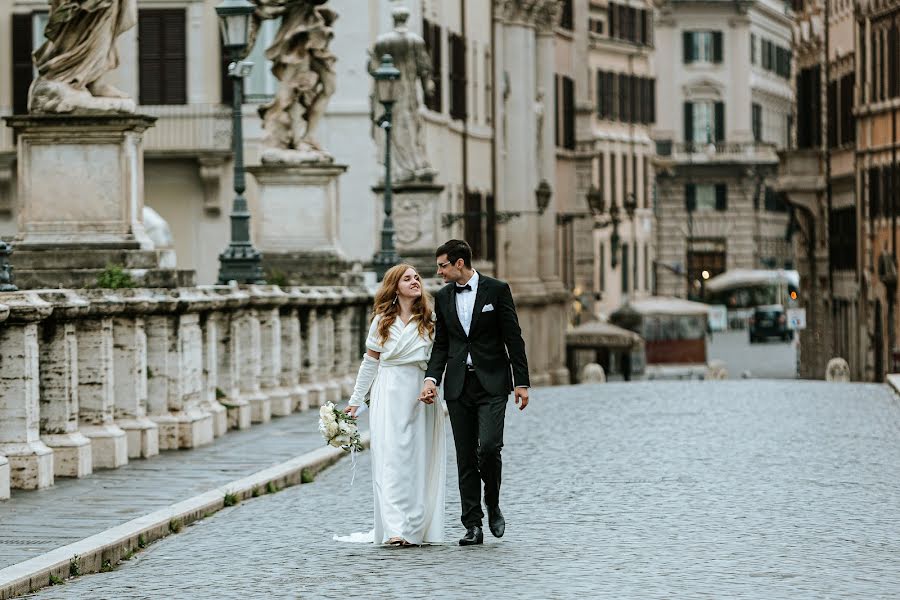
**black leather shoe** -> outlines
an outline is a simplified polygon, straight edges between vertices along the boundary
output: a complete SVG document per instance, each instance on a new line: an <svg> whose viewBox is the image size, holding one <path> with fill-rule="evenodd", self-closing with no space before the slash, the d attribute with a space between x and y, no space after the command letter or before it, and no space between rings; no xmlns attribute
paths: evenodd
<svg viewBox="0 0 900 600"><path fill-rule="evenodd" d="M499 538L503 536L505 531L505 520L499 506L500 505L492 507L490 506L487 507L489 526L491 532L495 537Z"/></svg>
<svg viewBox="0 0 900 600"><path fill-rule="evenodd" d="M467 528L466 533L459 541L459 545L463 546L483 544L483 532L481 526L474 526Z"/></svg>

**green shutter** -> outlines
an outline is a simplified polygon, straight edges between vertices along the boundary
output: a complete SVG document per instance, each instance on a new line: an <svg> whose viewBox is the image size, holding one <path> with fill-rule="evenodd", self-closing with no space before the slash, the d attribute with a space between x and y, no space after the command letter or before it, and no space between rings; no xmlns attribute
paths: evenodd
<svg viewBox="0 0 900 600"><path fill-rule="evenodd" d="M684 64L689 64L694 61L693 50L693 45L692 32L685 31L683 34L683 58Z"/></svg>
<svg viewBox="0 0 900 600"><path fill-rule="evenodd" d="M687 144L693 142L693 104L690 102L684 102L684 140Z"/></svg>
<svg viewBox="0 0 900 600"><path fill-rule="evenodd" d="M723 39L722 32L716 30L713 34L713 63L721 63L723 60Z"/></svg>
<svg viewBox="0 0 900 600"><path fill-rule="evenodd" d="M696 184L685 184L685 207L687 212L694 212L696 209Z"/></svg>
<svg viewBox="0 0 900 600"><path fill-rule="evenodd" d="M726 184L716 184L715 188L716 200L716 211L727 211L727 188Z"/></svg>
<svg viewBox="0 0 900 600"><path fill-rule="evenodd" d="M723 142L725 139L725 118L724 103L718 101L715 105L715 136L714 138L716 142Z"/></svg>

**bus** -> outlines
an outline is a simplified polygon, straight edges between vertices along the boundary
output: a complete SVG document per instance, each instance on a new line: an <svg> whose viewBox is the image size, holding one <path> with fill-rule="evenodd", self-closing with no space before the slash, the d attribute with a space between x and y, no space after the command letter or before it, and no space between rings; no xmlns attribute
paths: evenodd
<svg viewBox="0 0 900 600"><path fill-rule="evenodd" d="M797 270L733 269L705 281L703 301L708 304L726 307L729 329L744 329L757 306L780 305L785 310L799 307L800 279Z"/></svg>

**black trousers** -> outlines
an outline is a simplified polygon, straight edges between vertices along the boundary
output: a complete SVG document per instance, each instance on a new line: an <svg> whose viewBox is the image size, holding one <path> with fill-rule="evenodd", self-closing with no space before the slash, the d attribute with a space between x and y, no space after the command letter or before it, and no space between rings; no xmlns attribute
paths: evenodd
<svg viewBox="0 0 900 600"><path fill-rule="evenodd" d="M501 457L505 413L508 396L492 396L483 387L473 371L467 371L463 391L458 399L447 402L455 442L462 513L460 519L466 528L482 524L483 514L481 503L481 482L484 481L484 499L487 506L495 506L499 504L502 464Z"/></svg>

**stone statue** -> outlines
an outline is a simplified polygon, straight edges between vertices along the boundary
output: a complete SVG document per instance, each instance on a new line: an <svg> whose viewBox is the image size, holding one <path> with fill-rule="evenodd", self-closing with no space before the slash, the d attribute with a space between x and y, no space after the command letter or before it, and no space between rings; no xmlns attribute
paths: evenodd
<svg viewBox="0 0 900 600"><path fill-rule="evenodd" d="M848 382L851 380L850 373L850 368L848 363L844 358L836 357L829 360L826 366L825 380L829 382Z"/></svg>
<svg viewBox="0 0 900 600"><path fill-rule="evenodd" d="M259 108L265 134L261 159L265 163L331 162L334 158L322 148L315 137L316 130L324 114L329 100L335 90L336 74L334 68L336 58L328 48L333 35L332 25L339 15L323 5L328 0L252 0L256 6L251 34L251 49L262 20L281 18L281 24L273 42L264 55L273 62L272 73L280 82L274 99Z"/></svg>
<svg viewBox="0 0 900 600"><path fill-rule="evenodd" d="M401 73L401 92L392 110L392 176L397 182L432 181L437 173L429 164L425 149L423 120L419 111L420 103L418 84L421 83L423 97L433 94L435 86L431 78L431 59L426 49L424 39L407 29L409 13L407 7L397 6L392 11L394 29L378 38L369 57L369 73L373 74L381 62L381 57L386 54L392 55L394 65ZM378 149L379 162L384 163L384 135L381 127L375 127L375 137Z"/></svg>
<svg viewBox="0 0 900 600"><path fill-rule="evenodd" d="M46 42L32 55L38 74L30 89L28 110L32 113L104 113L134 112L135 104L125 93L101 81L103 75L118 66L119 61L115 43L119 35L133 27L137 21L137 0L50 0L49 18L45 31Z"/></svg>

